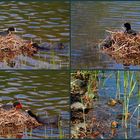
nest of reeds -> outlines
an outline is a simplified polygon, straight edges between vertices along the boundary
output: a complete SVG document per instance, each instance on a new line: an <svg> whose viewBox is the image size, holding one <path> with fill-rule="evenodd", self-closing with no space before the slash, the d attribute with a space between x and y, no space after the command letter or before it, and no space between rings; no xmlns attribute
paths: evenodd
<svg viewBox="0 0 140 140"><path fill-rule="evenodd" d="M15 131L18 132L24 132L26 130L32 129L37 127L41 125L42 124L40 124L33 118L27 114L25 112L13 109L9 110L6 110L1 108L0 111L0 135L3 135L9 133L14 133Z"/></svg>
<svg viewBox="0 0 140 140"><path fill-rule="evenodd" d="M113 31L108 31L110 34L106 39L102 41L99 45L102 46L102 51L109 55L119 63L121 63L128 66L131 65L139 65L140 63L140 34L137 34L136 36L129 34L122 32L124 31L119 31L111 32ZM111 42L111 46L107 46L107 44L104 44L108 42L108 38L109 38Z"/></svg>
<svg viewBox="0 0 140 140"><path fill-rule="evenodd" d="M10 34L6 36L0 36L0 60L1 62L6 61L6 62L10 61L15 58L19 55L21 55L21 54L25 56L33 56L36 52L37 54L37 48L36 48L31 44L34 44L30 41L25 40L14 34Z"/></svg>

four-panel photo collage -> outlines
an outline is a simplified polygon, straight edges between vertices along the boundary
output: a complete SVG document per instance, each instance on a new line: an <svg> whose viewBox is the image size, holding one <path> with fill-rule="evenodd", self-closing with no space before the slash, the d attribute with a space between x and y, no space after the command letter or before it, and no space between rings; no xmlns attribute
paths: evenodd
<svg viewBox="0 0 140 140"><path fill-rule="evenodd" d="M0 139L140 139L140 1L121 1L69 0L31 0L27 1L23 0L1 0L0 3Z"/></svg>

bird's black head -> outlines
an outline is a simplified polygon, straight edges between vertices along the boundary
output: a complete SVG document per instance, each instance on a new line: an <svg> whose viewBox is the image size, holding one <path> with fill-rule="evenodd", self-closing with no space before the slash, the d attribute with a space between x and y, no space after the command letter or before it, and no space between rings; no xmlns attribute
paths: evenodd
<svg viewBox="0 0 140 140"><path fill-rule="evenodd" d="M34 46L32 47L38 48L40 46L36 43L31 44Z"/></svg>
<svg viewBox="0 0 140 140"><path fill-rule="evenodd" d="M13 27L9 27L8 29L8 33L9 32L15 31L15 28Z"/></svg>
<svg viewBox="0 0 140 140"><path fill-rule="evenodd" d="M125 27L127 31L131 29L131 27L130 23L124 23L124 27Z"/></svg>
<svg viewBox="0 0 140 140"><path fill-rule="evenodd" d="M37 119L37 116L30 110L26 110L27 113L32 117L36 119Z"/></svg>

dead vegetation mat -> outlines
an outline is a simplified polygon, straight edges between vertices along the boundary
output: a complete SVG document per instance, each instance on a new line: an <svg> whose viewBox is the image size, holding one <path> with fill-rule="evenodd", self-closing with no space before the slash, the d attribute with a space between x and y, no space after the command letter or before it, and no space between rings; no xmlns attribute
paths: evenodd
<svg viewBox="0 0 140 140"><path fill-rule="evenodd" d="M138 34L135 36L128 34L125 33L121 31L117 31L113 32L111 31L107 31L109 32L109 36L108 36L111 40L112 41L112 45L110 47L106 47L102 46L102 51L109 55L119 63L123 63L125 65L139 65L140 63L140 34ZM106 40L106 39L102 41L99 45L103 44Z"/></svg>

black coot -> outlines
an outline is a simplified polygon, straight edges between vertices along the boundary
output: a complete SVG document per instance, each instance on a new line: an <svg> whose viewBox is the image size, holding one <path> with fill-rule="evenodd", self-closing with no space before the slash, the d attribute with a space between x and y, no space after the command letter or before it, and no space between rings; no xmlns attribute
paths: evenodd
<svg viewBox="0 0 140 140"><path fill-rule="evenodd" d="M13 27L9 27L6 31L0 32L0 36L6 36L10 33L15 31L15 28Z"/></svg>
<svg viewBox="0 0 140 140"><path fill-rule="evenodd" d="M29 115L35 119L36 119L37 122L45 125L58 125L58 123L60 119L60 117L59 116L55 116L48 118L42 118L36 115L30 110L26 110L26 111Z"/></svg>
<svg viewBox="0 0 140 140"><path fill-rule="evenodd" d="M131 27L130 23L124 23L125 31L125 33L132 35L135 35L133 36L137 35L137 32L131 29Z"/></svg>

